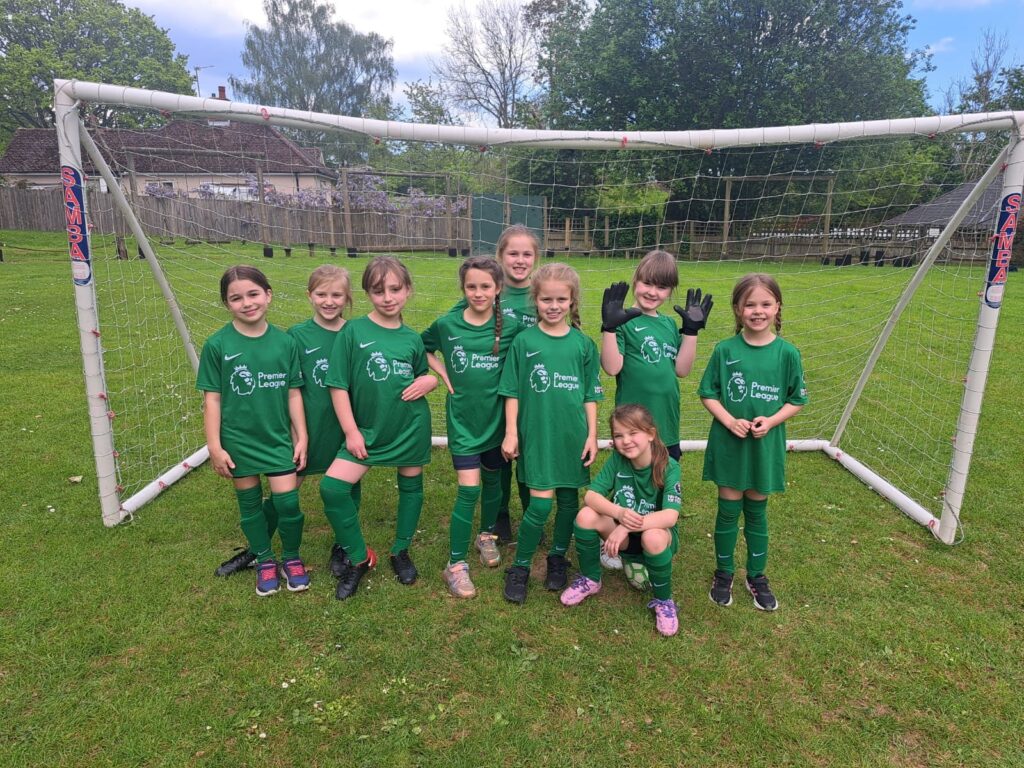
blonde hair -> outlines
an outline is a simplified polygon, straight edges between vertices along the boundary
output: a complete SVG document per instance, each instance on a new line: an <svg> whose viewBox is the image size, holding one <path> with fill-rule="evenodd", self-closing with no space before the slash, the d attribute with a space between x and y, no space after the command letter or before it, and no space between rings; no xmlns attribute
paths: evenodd
<svg viewBox="0 0 1024 768"><path fill-rule="evenodd" d="M654 435L651 445L652 453L652 480L657 488L664 489L665 483L665 474L669 456L667 448L659 436L650 411L644 406L637 404L624 404L619 406L614 410L609 419L609 427L614 435L616 422L623 427L636 429Z"/></svg>
<svg viewBox="0 0 1024 768"><path fill-rule="evenodd" d="M732 293L732 306L735 318L735 333L742 332L741 312L740 308L752 291L759 287L763 288L773 295L779 305L779 309L775 317L774 324L775 332L780 334L782 325L782 297L781 290L776 280L770 275L763 273L749 273L741 278L736 284Z"/></svg>
<svg viewBox="0 0 1024 768"><path fill-rule="evenodd" d="M464 291L466 275L471 268L486 272L494 281L497 290L494 303L494 314L495 334L492 351L492 355L498 355L503 325L503 318L500 301L500 292L503 286L504 272L496 260L486 256L471 256L464 260L459 269L460 288Z"/></svg>
<svg viewBox="0 0 1024 768"><path fill-rule="evenodd" d="M641 259L633 275L632 287L635 293L636 284L639 281L662 288L673 290L679 285L678 270L675 257L669 252L662 250L652 250Z"/></svg>
<svg viewBox="0 0 1024 768"><path fill-rule="evenodd" d="M504 251L513 237L521 236L529 238L532 244L535 257L539 257L540 243L535 233L528 227L522 224L513 224L505 229L500 235L496 245L496 252L495 257L500 261Z"/></svg>
<svg viewBox="0 0 1024 768"><path fill-rule="evenodd" d="M534 274L530 289L530 298L536 306L541 284L548 282L562 282L570 287L570 325L577 329L581 329L581 324L579 311L581 290L579 275L573 268L566 264L558 262L551 262L542 265Z"/></svg>
<svg viewBox="0 0 1024 768"><path fill-rule="evenodd" d="M352 305L352 297L350 275L346 269L333 265L321 265L312 271L307 282L307 292L311 293L318 287L327 283L338 282L342 284L345 297L342 310L343 315Z"/></svg>

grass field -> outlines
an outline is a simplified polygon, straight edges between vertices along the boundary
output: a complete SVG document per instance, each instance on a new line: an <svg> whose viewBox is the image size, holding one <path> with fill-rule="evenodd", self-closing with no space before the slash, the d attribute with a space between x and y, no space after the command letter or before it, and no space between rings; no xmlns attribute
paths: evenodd
<svg viewBox="0 0 1024 768"><path fill-rule="evenodd" d="M743 594L729 610L712 605L706 595L713 559L714 487L699 480L700 455L684 455L684 517L673 579L682 627L675 639L657 637L643 597L610 574L600 596L568 611L535 580L524 608L501 599L502 572L471 565L480 596L461 603L447 597L441 580L454 478L446 452L438 451L426 474L426 503L413 553L423 577L412 587L400 587L384 564L355 599L338 604L325 563L331 539L313 482L301 491L308 524L303 550L314 571L311 591L257 599L250 575L215 581L211 571L241 538L229 485L204 466L141 511L131 524L107 530L100 524L68 264L52 237L3 232L5 262L0 265L0 366L6 382L0 411L2 536L9 565L0 613L0 766L427 766L542 765L575 766L1014 766L1024 764L1021 738L1022 559L1016 520L1024 493L1024 413L1017 387L1016 351L1024 341L1024 307L1013 275L1004 306L965 506L966 541L954 548L944 546L822 455L791 456L788 493L771 501L771 573L781 610L759 614ZM395 476L377 469L365 480L364 530L379 552L392 540ZM807 321L813 278L792 271L784 285L801 348L822 344ZM417 311L428 313L451 302L438 277L417 284ZM701 273L722 298L713 320L720 331L729 329L725 296L735 273ZM278 323L305 313L301 291L281 289ZM221 265L214 259L196 278L197 294L209 302ZM273 269L296 286L311 264L275 262ZM585 296L585 325L596 328L597 287ZM866 300L853 290L837 310L856 316ZM633 264L608 262L606 276L627 278ZM863 294L891 290L864 277ZM449 281L455 263L439 260ZM698 370L711 347L703 342Z"/></svg>

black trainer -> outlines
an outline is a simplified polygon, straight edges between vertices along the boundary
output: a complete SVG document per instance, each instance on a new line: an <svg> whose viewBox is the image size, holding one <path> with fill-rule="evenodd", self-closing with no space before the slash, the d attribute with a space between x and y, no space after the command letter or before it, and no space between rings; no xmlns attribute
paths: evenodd
<svg viewBox="0 0 1024 768"><path fill-rule="evenodd" d="M529 575L529 569L521 566L512 566L506 570L506 574L504 588L504 596L506 600L522 605L526 600Z"/></svg>
<svg viewBox="0 0 1024 768"><path fill-rule="evenodd" d="M493 533L498 536L498 544L508 544L514 540L511 527L511 523L509 515L507 511L499 513L494 526Z"/></svg>
<svg viewBox="0 0 1024 768"><path fill-rule="evenodd" d="M717 604L723 607L727 607L731 605L733 600L732 595L733 574L720 570L716 570L714 574L713 581L709 594L710 599Z"/></svg>
<svg viewBox="0 0 1024 768"><path fill-rule="evenodd" d="M763 611L775 611L778 607L778 602L771 590L766 576L762 574L758 576L746 578L746 586L753 598L753 601L756 608Z"/></svg>
<svg viewBox="0 0 1024 768"><path fill-rule="evenodd" d="M340 600L344 600L350 597L355 593L362 578L369 569L373 568L376 564L376 555L373 549L367 547L367 559L363 562L359 564L351 564L349 568L345 571L339 579L336 589L336 599Z"/></svg>
<svg viewBox="0 0 1024 768"><path fill-rule="evenodd" d="M567 586L568 580L567 575L568 561L564 556L557 554L549 554L547 557L547 574L545 580L545 589L553 591L558 591L562 590Z"/></svg>
<svg viewBox="0 0 1024 768"><path fill-rule="evenodd" d="M390 562L391 566L394 571L399 582L404 585L411 585L417 580L418 572L409 555L408 549L403 549L396 555L390 555Z"/></svg>
<svg viewBox="0 0 1024 768"><path fill-rule="evenodd" d="M249 551L248 548L239 547L235 549L236 554L223 562L215 570L215 576L222 577L226 577L250 568L255 568L256 556Z"/></svg>
<svg viewBox="0 0 1024 768"><path fill-rule="evenodd" d="M352 565L351 561L344 549L340 544L335 543L332 546L329 564L330 571L335 578L340 578Z"/></svg>

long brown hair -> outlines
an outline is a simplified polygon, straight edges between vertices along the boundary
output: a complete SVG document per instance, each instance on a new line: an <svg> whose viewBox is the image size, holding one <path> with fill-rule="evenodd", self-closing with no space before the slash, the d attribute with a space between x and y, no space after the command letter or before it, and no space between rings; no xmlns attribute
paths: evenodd
<svg viewBox="0 0 1024 768"><path fill-rule="evenodd" d="M675 257L669 252L658 249L649 252L641 259L633 275L632 287L635 292L637 282L639 281L662 288L667 288L673 291L678 285L678 269Z"/></svg>
<svg viewBox="0 0 1024 768"><path fill-rule="evenodd" d="M566 264L558 262L550 262L543 265L534 273L530 288L530 298L536 307L540 286L546 282L562 282L570 287L570 325L578 330L581 329L581 324L579 310L581 290L579 275L573 268Z"/></svg>
<svg viewBox="0 0 1024 768"><path fill-rule="evenodd" d="M408 268L395 256L387 254L382 254L373 257L367 265L363 273L361 283L363 290L368 293L373 289L381 290L389 273L394 274L405 288L412 289L412 279Z"/></svg>
<svg viewBox="0 0 1024 768"><path fill-rule="evenodd" d="M781 333L782 321L782 293L777 281L770 275L763 273L749 273L741 278L736 284L732 293L732 304L735 320L735 333L742 332L741 312L740 308L752 291L759 287L763 288L773 295L779 306L774 322L775 333Z"/></svg>
<svg viewBox="0 0 1024 768"><path fill-rule="evenodd" d="M471 268L486 272L494 281L497 290L494 303L494 316L495 336L491 355L498 355L503 325L503 318L500 301L500 292L503 286L504 273L501 267L495 259L483 256L471 256L464 260L460 267L458 272L461 290L465 291L465 281L466 275Z"/></svg>
<svg viewBox="0 0 1024 768"><path fill-rule="evenodd" d="M652 455L652 480L657 488L664 489L665 483L665 474L669 457L667 448L659 436L650 411L642 405L629 403L621 405L614 410L609 419L609 427L614 435L616 422L622 427L636 429L654 435L651 445Z"/></svg>

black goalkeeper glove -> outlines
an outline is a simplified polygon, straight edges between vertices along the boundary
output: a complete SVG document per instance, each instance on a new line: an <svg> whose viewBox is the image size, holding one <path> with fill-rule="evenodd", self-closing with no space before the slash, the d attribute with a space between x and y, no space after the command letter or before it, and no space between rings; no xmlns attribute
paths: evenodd
<svg viewBox="0 0 1024 768"><path fill-rule="evenodd" d="M618 282L611 285L604 291L602 303L602 332L614 332L617 327L642 314L641 310L637 308L624 309L623 305L628 289L627 282Z"/></svg>
<svg viewBox="0 0 1024 768"><path fill-rule="evenodd" d="M680 315L682 322L680 334L690 336L696 336L700 330L705 328L708 316L713 306L712 295L708 294L702 298L701 289L691 289L687 290L685 309L675 304L674 309Z"/></svg>

